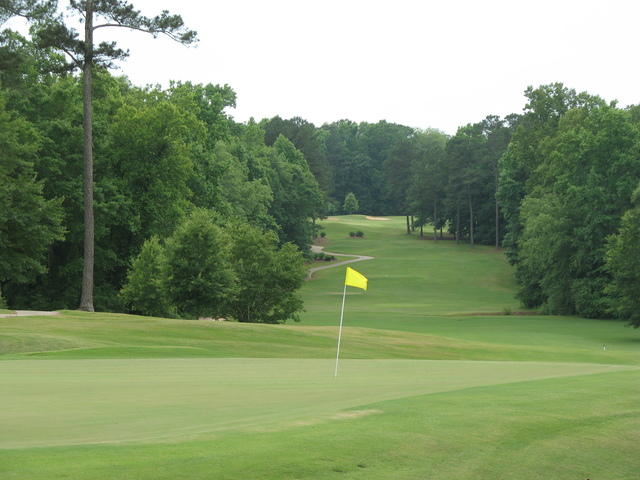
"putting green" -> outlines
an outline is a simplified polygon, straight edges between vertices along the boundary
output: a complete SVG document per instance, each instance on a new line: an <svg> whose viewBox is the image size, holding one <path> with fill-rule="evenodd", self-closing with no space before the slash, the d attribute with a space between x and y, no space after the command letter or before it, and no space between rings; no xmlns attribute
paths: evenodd
<svg viewBox="0 0 640 480"><path fill-rule="evenodd" d="M293 427L297 425L347 418L360 408L360 414L374 414L366 406L380 401L489 385L640 369L634 366L552 363L406 360L341 360L338 376L334 378L334 360L294 359L200 359L62 360L16 360L0 362L0 424L2 428L0 449L104 443L172 441L192 437L214 436L225 431L274 430Z"/></svg>

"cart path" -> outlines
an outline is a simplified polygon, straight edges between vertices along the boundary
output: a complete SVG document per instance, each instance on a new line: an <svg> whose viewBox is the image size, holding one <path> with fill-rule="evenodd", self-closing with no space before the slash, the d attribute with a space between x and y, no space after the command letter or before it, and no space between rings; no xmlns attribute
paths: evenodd
<svg viewBox="0 0 640 480"><path fill-rule="evenodd" d="M59 312L55 311L41 311L21 310L17 310L10 314L0 314L0 318L12 317L25 316L36 316L55 315L59 315Z"/></svg>
<svg viewBox="0 0 640 480"><path fill-rule="evenodd" d="M309 271L308 279L310 279L312 274L317 271L344 265L361 261L366 260L371 260L375 257L360 255L351 255L335 253L327 252L323 252L328 255L332 255L338 257L352 257L351 259L318 267L310 268ZM312 251L315 253L319 253L323 251L324 247L312 245Z"/></svg>

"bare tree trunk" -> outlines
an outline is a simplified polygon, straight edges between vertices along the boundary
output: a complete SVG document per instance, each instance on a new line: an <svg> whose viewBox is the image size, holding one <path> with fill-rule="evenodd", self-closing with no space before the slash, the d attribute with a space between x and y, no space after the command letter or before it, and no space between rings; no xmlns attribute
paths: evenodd
<svg viewBox="0 0 640 480"><path fill-rule="evenodd" d="M87 0L86 5L85 34L85 53L83 73L83 109L84 117L83 122L84 144L84 257L81 300L79 310L94 312L93 298L94 278L94 225L93 202L93 164L92 141L92 77L93 55L93 0Z"/></svg>
<svg viewBox="0 0 640 480"><path fill-rule="evenodd" d="M495 176L495 249L498 250L500 246L499 227L499 211L498 192L499 176L498 178L499 173L496 167L494 172Z"/></svg>
<svg viewBox="0 0 640 480"><path fill-rule="evenodd" d="M407 235L409 235L411 234L411 230L410 219L409 215L407 213L406 217Z"/></svg>
<svg viewBox="0 0 640 480"><path fill-rule="evenodd" d="M437 196L438 195L434 194L434 199L433 204L434 208L433 213L433 227L434 239L434 243L438 243L437 232Z"/></svg>
<svg viewBox="0 0 640 480"><path fill-rule="evenodd" d="M456 245L459 245L460 241L460 205L458 204L456 208L456 224L455 233Z"/></svg>
<svg viewBox="0 0 640 480"><path fill-rule="evenodd" d="M471 196L470 183L468 186L468 200L469 206L470 228L470 244L471 248L474 248L474 226L473 209Z"/></svg>

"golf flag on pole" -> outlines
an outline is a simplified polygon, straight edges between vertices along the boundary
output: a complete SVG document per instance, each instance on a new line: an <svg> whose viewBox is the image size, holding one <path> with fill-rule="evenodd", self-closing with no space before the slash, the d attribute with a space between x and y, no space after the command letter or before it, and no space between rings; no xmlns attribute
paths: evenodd
<svg viewBox="0 0 640 480"><path fill-rule="evenodd" d="M348 267L346 269L346 275L343 296L338 339L334 377L336 377L338 372L338 367L343 321L346 293L347 286L351 286L367 290L368 279L358 272Z"/></svg>
<svg viewBox="0 0 640 480"><path fill-rule="evenodd" d="M347 267L346 272L345 285L347 285L355 287L360 288L366 291L367 289L368 279L360 273L353 269Z"/></svg>

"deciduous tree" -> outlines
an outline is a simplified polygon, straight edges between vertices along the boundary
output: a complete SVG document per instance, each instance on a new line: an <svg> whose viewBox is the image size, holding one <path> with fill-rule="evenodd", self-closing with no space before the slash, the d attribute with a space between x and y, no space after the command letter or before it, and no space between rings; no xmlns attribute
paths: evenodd
<svg viewBox="0 0 640 480"><path fill-rule="evenodd" d="M197 209L185 223L181 225L166 243L166 282L168 298L172 305L176 307L180 315L192 318L207 317L227 317L230 299L238 292L237 278L230 260L230 238L215 222L213 215L205 209Z"/></svg>
<svg viewBox="0 0 640 480"><path fill-rule="evenodd" d="M633 193L634 207L625 212L619 232L609 237L606 256L607 268L611 275L611 280L606 289L610 310L618 317L628 321L630 326L640 328L640 272L640 187Z"/></svg>
<svg viewBox="0 0 640 480"><path fill-rule="evenodd" d="M33 125L21 117L13 115L5 109L5 99L0 95L0 174L0 253L0 284L9 280L18 284L30 281L47 269L46 255L53 242L63 239L64 229L61 225L62 217L61 199L47 200L43 194L44 181L38 179L34 170L34 161L41 145L41 140Z"/></svg>
<svg viewBox="0 0 640 480"><path fill-rule="evenodd" d="M266 233L247 224L234 224L227 229L231 240L230 257L238 282L238 290L229 301L229 313L232 319L242 322L283 323L288 319L299 321L298 313L303 309L303 303L299 291L307 274L302 253L294 244L287 243L278 248L278 238L272 233Z"/></svg>

